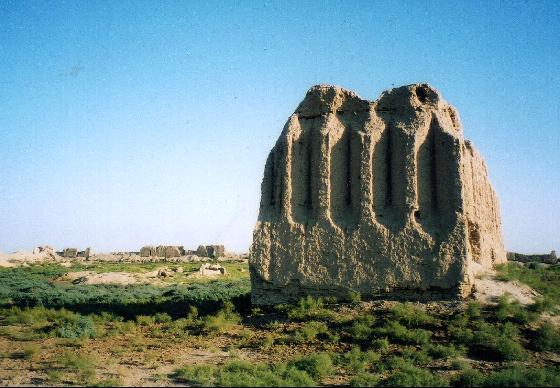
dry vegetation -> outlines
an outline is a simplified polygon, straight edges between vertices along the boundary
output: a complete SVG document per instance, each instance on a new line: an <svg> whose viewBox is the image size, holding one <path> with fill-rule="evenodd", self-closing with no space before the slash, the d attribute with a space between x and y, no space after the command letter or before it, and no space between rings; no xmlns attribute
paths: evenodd
<svg viewBox="0 0 560 388"><path fill-rule="evenodd" d="M526 308L504 297L495 306L482 306L475 302L464 304L448 302L421 304L361 300L358 293L350 293L346 301L303 299L295 305L286 305L267 310L250 307L247 264L231 263L228 267L228 275L218 280L187 280L194 267L184 264L184 274L166 284L118 286L100 285L73 285L55 281L64 272L84 269L83 264L70 269L52 266L0 269L0 385L90 385L105 386L128 385L309 386L317 385L388 386L560 386L560 334L554 323L559 300L560 268L534 269L501 267L501 278L526 281L545 296ZM152 271L153 264L102 264L86 268L95 271Z"/></svg>

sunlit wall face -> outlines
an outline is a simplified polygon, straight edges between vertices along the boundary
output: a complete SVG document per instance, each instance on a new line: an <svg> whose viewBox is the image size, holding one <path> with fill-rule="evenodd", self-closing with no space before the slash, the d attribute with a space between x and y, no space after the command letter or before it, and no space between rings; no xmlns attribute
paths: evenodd
<svg viewBox="0 0 560 388"><path fill-rule="evenodd" d="M560 120L560 5L557 1L534 3L410 3L406 8L391 2L332 2L320 5L297 2L162 2L98 2L49 4L15 1L0 4L0 251L27 249L40 245L94 247L97 251L135 249L146 243L171 243L194 247L201 243L223 242L231 250L246 251L256 219L264 161L284 123L311 84L332 83L357 91L364 98L374 99L387 87L425 81L440 89L447 100L459 109L467 138L473 140L487 161L492 181L500 197L506 248L522 252L545 251L560 247L560 132L557 127Z"/></svg>

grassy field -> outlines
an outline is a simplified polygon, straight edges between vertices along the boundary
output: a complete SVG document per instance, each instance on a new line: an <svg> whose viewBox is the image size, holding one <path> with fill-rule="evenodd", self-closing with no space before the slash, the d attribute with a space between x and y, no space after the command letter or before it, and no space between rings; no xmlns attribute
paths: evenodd
<svg viewBox="0 0 560 388"><path fill-rule="evenodd" d="M212 281L191 279L188 275L200 265L182 264L184 272L168 284L116 286L100 285L73 285L57 281L58 276L68 271L125 272L148 272L162 264L99 264L66 268L50 265L0 270L0 385L89 385L104 386L127 385L305 386L326 385L379 386L560 386L560 334L556 326L543 318L555 315L558 305L558 268L531 269L503 266L500 270L500 278L525 281L545 296L533 305L524 307L503 297L494 307L484 307L472 301L458 307L455 303L409 303L361 301L358 293L349 295L345 303L307 298L294 305L277 306L273 309L250 308L247 264L230 263L227 277Z"/></svg>

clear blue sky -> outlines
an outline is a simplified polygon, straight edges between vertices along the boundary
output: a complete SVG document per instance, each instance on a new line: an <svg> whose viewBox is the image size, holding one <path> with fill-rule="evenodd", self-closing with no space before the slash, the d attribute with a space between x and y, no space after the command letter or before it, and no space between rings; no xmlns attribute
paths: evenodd
<svg viewBox="0 0 560 388"><path fill-rule="evenodd" d="M41 245L91 247L98 251L138 249L142 244L181 244L191 248L201 243L223 242L228 248L243 252L249 247L256 218L265 159L287 119L312 84L329 83L352 89L365 98L375 99L384 89L417 82L430 82L460 111L466 137L471 139L487 160L492 181L501 201L506 248L521 252L560 250L560 2L418 1L243 2L147 1L0 1L0 251L6 252Z"/></svg>

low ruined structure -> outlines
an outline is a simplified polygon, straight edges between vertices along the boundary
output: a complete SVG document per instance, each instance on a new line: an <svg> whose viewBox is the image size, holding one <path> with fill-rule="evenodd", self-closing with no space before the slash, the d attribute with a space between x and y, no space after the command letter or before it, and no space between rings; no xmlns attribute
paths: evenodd
<svg viewBox="0 0 560 388"><path fill-rule="evenodd" d="M555 264L559 261L555 250L553 250L548 254L523 254L512 252L507 252L507 256L508 260L521 262L524 263L528 263L532 262L550 264Z"/></svg>
<svg viewBox="0 0 560 388"><path fill-rule="evenodd" d="M138 254L142 257L163 257L167 258L180 257L186 254L183 246L156 246L158 247L150 246L143 246Z"/></svg>
<svg viewBox="0 0 560 388"><path fill-rule="evenodd" d="M368 296L390 293L412 297L435 294L457 297L469 296L476 272L507 260L502 241L498 199L488 180L485 162L470 142L464 139L458 113L435 89L425 84L415 84L385 91L377 101L366 101L350 91L331 86L316 86L310 89L304 100L289 119L266 162L258 221L254 233L250 261L253 303L270 304L293 301L304 295L321 295L346 296L351 289Z"/></svg>
<svg viewBox="0 0 560 388"><path fill-rule="evenodd" d="M154 246L143 246L140 250L139 255L142 257L151 257L156 256L156 251Z"/></svg>
<svg viewBox="0 0 560 388"><path fill-rule="evenodd" d="M196 251L196 255L200 257L207 257L217 259L217 258L225 256L225 249L224 245L199 245L199 246Z"/></svg>
<svg viewBox="0 0 560 388"><path fill-rule="evenodd" d="M78 254L78 249L76 248L65 248L62 253L62 257L67 258L76 258Z"/></svg>

